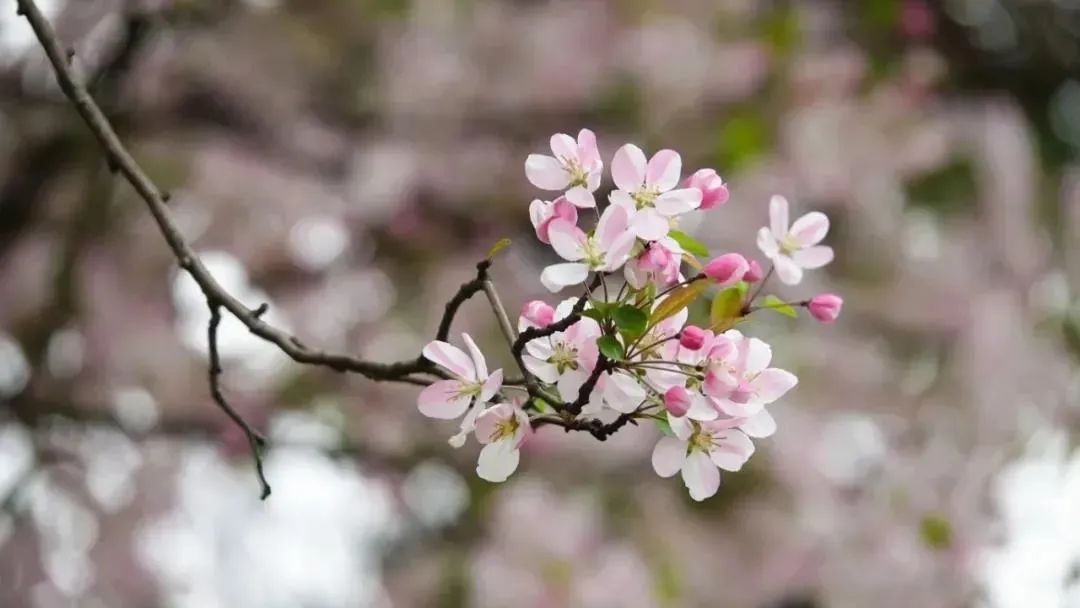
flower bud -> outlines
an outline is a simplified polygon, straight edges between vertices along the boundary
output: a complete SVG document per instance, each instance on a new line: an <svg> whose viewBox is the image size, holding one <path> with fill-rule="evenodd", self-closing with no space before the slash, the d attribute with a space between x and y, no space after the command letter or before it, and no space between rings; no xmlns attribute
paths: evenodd
<svg viewBox="0 0 1080 608"><path fill-rule="evenodd" d="M675 258L671 252L660 244L654 242L640 255L640 268L647 272L660 272L667 268Z"/></svg>
<svg viewBox="0 0 1080 608"><path fill-rule="evenodd" d="M681 331L679 337L680 345L684 348L693 351L701 349L705 341L705 334L702 328L692 325L687 325Z"/></svg>
<svg viewBox="0 0 1080 608"><path fill-rule="evenodd" d="M555 311L553 307L540 300L535 300L526 303L522 308L521 316L532 324L538 327L546 327L554 322Z"/></svg>
<svg viewBox="0 0 1080 608"><path fill-rule="evenodd" d="M729 191L721 178L714 169L700 169L687 178L684 183L684 187L700 189L702 196L700 209L705 210L720 206L726 203L729 197Z"/></svg>
<svg viewBox="0 0 1080 608"><path fill-rule="evenodd" d="M748 261L748 270L742 279L749 283L755 283L759 281L763 278L763 272L759 263L755 260L752 259Z"/></svg>
<svg viewBox="0 0 1080 608"><path fill-rule="evenodd" d="M691 402L691 395L683 386L673 386L664 393L664 405L668 412L677 417L681 417L685 415L690 408Z"/></svg>
<svg viewBox="0 0 1080 608"><path fill-rule="evenodd" d="M820 322L825 323L832 323L838 318L843 304L842 298L834 294L828 293L817 295L810 299L806 305L811 315Z"/></svg>
<svg viewBox="0 0 1080 608"><path fill-rule="evenodd" d="M742 255L735 253L728 253L715 258L706 264L702 272L708 277L718 283L720 287L727 287L735 284L743 279L749 268L749 263Z"/></svg>

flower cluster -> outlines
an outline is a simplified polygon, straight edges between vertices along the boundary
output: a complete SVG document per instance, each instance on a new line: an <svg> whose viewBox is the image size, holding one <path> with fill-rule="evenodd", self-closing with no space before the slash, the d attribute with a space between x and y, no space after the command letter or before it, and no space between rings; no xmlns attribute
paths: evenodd
<svg viewBox="0 0 1080 608"><path fill-rule="evenodd" d="M546 425L589 431L601 439L628 421L653 420L664 434L652 452L652 466L661 477L680 475L692 498L700 501L718 492L721 470L738 471L755 451L754 440L772 436L777 426L767 407L797 385L796 375L772 365L772 348L761 339L745 335L735 326L760 310L795 317L800 306L818 321L833 322L843 303L837 295L823 294L792 302L761 293L773 273L786 285L798 285L806 270L820 268L833 260L832 248L820 244L829 230L828 217L813 211L789 224L789 203L778 195L769 201L769 224L758 232L757 243L769 267L734 252L710 258L708 248L677 228L680 216L723 206L730 196L726 185L713 169L701 169L683 180L680 154L663 149L649 157L633 143L619 147L611 161L612 190L602 211L596 202L604 167L594 133L584 128L575 139L563 133L551 137L551 155L531 154L524 163L528 180L539 189L556 192L552 200L533 200L528 211L538 238L564 260L543 269L539 281L553 293L577 285L585 292L552 305L539 300L524 304L518 322L519 339L511 346L524 378L520 383L504 384L501 369L489 373L483 355L468 334L461 337L469 353L443 341L430 342L422 353L451 377L424 388L417 401L421 412L431 418L462 419L460 432L449 441L458 448L472 432L482 445L477 471L481 478L501 483L519 466L520 448L536 428ZM709 301L707 322L690 323L691 310L700 299ZM578 220L592 208L597 219L590 230Z"/></svg>

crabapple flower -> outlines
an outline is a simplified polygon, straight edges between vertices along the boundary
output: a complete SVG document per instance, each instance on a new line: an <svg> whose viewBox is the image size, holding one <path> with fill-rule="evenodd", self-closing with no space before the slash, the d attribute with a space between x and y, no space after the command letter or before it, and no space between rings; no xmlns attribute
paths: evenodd
<svg viewBox="0 0 1080 608"><path fill-rule="evenodd" d="M735 344L735 357L719 358L721 370L704 383L705 391L719 411L730 416L748 418L760 412L764 406L777 400L797 384L798 380L795 375L785 370L769 367L772 355L770 346L760 339L743 336L738 330L730 330L723 334Z"/></svg>
<svg viewBox="0 0 1080 608"><path fill-rule="evenodd" d="M460 349L446 342L436 340L429 343L422 350L423 356L449 372L454 378L434 382L421 391L418 397L418 408L424 416L439 419L454 419L466 413L460 432L451 439L451 444L458 448L464 442L465 434L472 430L476 418L483 404L491 400L502 386L503 373L500 368L489 374L484 356L468 334L463 333L462 337L469 351L468 355Z"/></svg>
<svg viewBox="0 0 1080 608"><path fill-rule="evenodd" d="M553 292L559 291L564 287L581 283L586 279L590 271L611 272L621 267L627 260L635 241L634 235L628 228L629 216L625 209L612 205L607 208L601 216L593 235L588 235L576 226L562 219L556 219L549 225L548 232L552 246L558 255L569 262L546 267L541 273L541 281L546 288Z"/></svg>
<svg viewBox="0 0 1080 608"><path fill-rule="evenodd" d="M681 156L672 150L660 150L647 161L644 152L634 144L626 144L617 151L612 162L612 177L618 189L610 194L609 199L613 205L623 207L631 214L630 227L636 236L646 241L658 240L667 235L670 229L670 219L698 208L702 199L702 191L695 187L677 188L681 171Z"/></svg>
<svg viewBox="0 0 1080 608"><path fill-rule="evenodd" d="M705 168L697 171L685 180L683 186L685 188L696 188L702 192L700 209L705 211L725 204L729 197L728 188L716 171L712 169Z"/></svg>
<svg viewBox="0 0 1080 608"><path fill-rule="evenodd" d="M540 189L553 191L566 190L564 197L575 206L586 208L595 207L594 193L600 184L603 166L598 150L595 135L591 130L582 129L579 133L576 141L568 135L561 133L553 135L550 140L550 145L553 155L530 154L526 159L525 168L527 177L532 184Z"/></svg>
<svg viewBox="0 0 1080 608"><path fill-rule="evenodd" d="M832 323L838 318L843 304L842 298L834 294L828 293L817 295L810 299L806 305L811 315L820 322L825 323Z"/></svg>
<svg viewBox="0 0 1080 608"><path fill-rule="evenodd" d="M485 446L480 451L476 470L479 477L488 481L498 483L504 482L517 469L520 458L519 447L531 433L529 417L522 409L518 402L497 404L486 409L477 417L475 425L475 434L478 441Z"/></svg>
<svg viewBox="0 0 1080 608"><path fill-rule="evenodd" d="M682 347L690 351L696 351L702 348L705 343L706 337L706 332L702 328L692 325L686 325L679 334L679 342Z"/></svg>
<svg viewBox="0 0 1080 608"><path fill-rule="evenodd" d="M740 430L730 428L719 422L698 422L669 416L670 424L675 437L662 437L655 446L652 455L652 465L657 474L666 478L681 472L683 481L692 499L701 501L712 496L717 492L720 482L720 470L739 471L754 452L753 442Z"/></svg>
<svg viewBox="0 0 1080 608"><path fill-rule="evenodd" d="M548 232L550 223L559 218L576 225L578 218L577 208L564 197L560 197L552 202L536 199L530 205L529 209L530 219L534 227L537 236L540 241L546 244L550 243Z"/></svg>
<svg viewBox="0 0 1080 608"><path fill-rule="evenodd" d="M718 283L721 288L729 287L741 281L749 269L749 264L745 257L736 253L729 253L717 257L706 264L702 271L704 275Z"/></svg>
<svg viewBox="0 0 1080 608"><path fill-rule="evenodd" d="M829 228L829 219L821 212L811 212L804 215L789 226L789 205L787 199L778 195L771 198L769 208L770 225L759 230L756 243L764 255L773 261L777 274L782 282L789 285L798 284L802 279L804 269L814 269L822 267L832 261L834 253L831 247L818 245L825 237Z"/></svg>
<svg viewBox="0 0 1080 608"><path fill-rule="evenodd" d="M556 313L555 309L545 302L538 300L533 300L525 304L522 309L521 318L521 322L519 322L519 329L523 327L546 327L554 322Z"/></svg>
<svg viewBox="0 0 1080 608"><path fill-rule="evenodd" d="M578 391L596 365L599 354L596 340L602 333L599 324L591 318L583 318L563 331L529 341L526 345L522 359L527 370L543 382L555 385L562 400L571 401L577 398ZM569 299L560 304L552 318L559 321L567 316L576 299Z"/></svg>
<svg viewBox="0 0 1080 608"><path fill-rule="evenodd" d="M674 239L666 237L647 244L640 254L625 265L624 272L627 282L636 289L641 289L651 281L661 288L671 286L680 280L679 268L682 260L683 250Z"/></svg>

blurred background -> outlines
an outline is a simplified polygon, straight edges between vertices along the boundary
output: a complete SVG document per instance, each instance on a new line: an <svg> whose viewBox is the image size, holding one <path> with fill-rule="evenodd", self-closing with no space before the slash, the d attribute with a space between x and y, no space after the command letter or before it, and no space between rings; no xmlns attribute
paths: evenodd
<svg viewBox="0 0 1080 608"><path fill-rule="evenodd" d="M547 429L526 446L521 471L500 487L475 478L476 444L455 452L445 442L456 426L420 417L414 387L385 385L293 363L227 318L220 337L230 400L273 438L266 465L274 496L262 504L245 441L210 401L206 380L206 309L199 291L178 269L140 199L107 168L88 131L68 105L12 0L0 0L0 607L323 608L364 606L809 608L879 606L1080 607L1080 162L1080 3L1075 0L517 0L40 0L92 90L139 161L172 196L171 211L218 279L249 305L270 302L270 319L315 345L385 361L413 357L433 333L444 303L498 238L512 237L492 275L511 309L544 293L537 275L554 257L531 233L523 158L546 149L549 134L594 128L606 160L622 142L680 150L686 171L713 166L731 183L731 202L690 222L689 231L716 250L756 255L753 232L766 222L768 195L785 193L798 211L827 211L837 261L782 296L840 292L848 304L834 327L776 317L752 322L747 330L774 344L777 364L800 375L800 386L773 409L780 426L741 473L726 474L717 498L694 505L678 480L659 480L648 465L656 429L628 428L606 443ZM511 360L483 301L467 304L454 329L470 331L498 365Z"/></svg>

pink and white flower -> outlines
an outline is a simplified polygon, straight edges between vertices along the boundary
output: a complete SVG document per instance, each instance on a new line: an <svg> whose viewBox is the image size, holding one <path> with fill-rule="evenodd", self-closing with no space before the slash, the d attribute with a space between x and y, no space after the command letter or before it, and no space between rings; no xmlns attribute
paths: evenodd
<svg viewBox="0 0 1080 608"><path fill-rule="evenodd" d="M595 199L593 194L599 186L602 177L603 163L598 151L595 135L591 130L582 129L579 133L576 141L568 135L561 133L553 135L550 140L550 145L553 155L530 154L526 159L525 168L527 177L532 184L540 189L554 191L566 190L565 197L569 202L579 207L588 208L595 207Z"/></svg>
<svg viewBox="0 0 1080 608"><path fill-rule="evenodd" d="M739 471L755 451L753 444L746 434L739 430L730 428L719 422L700 422L669 416L670 424L675 437L662 437L656 445L652 454L652 465L657 474L666 478L681 472L683 481L693 500L701 501L712 496L717 492L720 482L720 470Z"/></svg>
<svg viewBox="0 0 1080 608"><path fill-rule="evenodd" d="M529 208L530 219L534 227L537 236L540 241L546 244L550 243L548 232L551 222L557 219L561 219L576 225L578 218L577 208L564 197L560 197L552 202L537 199L532 201Z"/></svg>
<svg viewBox="0 0 1080 608"><path fill-rule="evenodd" d="M418 408L424 416L439 419L454 419L466 413L460 433L451 439L451 444L458 448L464 442L465 434L472 430L476 418L484 403L489 402L502 386L503 374L501 368L489 374L484 356L468 334L463 333L462 337L469 351L468 355L460 349L444 341L431 341L422 350L423 356L449 372L454 378L437 381L423 389L418 396Z"/></svg>
<svg viewBox="0 0 1080 608"><path fill-rule="evenodd" d="M593 319L585 317L573 324L564 331L529 341L525 346L526 351L522 358L527 370L543 382L555 385L563 401L572 401L577 398L579 389L595 367L599 354L596 340L602 333L599 324ZM555 321L561 320L568 315L576 299L567 299L557 307L553 317Z"/></svg>
<svg viewBox="0 0 1080 608"><path fill-rule="evenodd" d="M649 281L653 282L660 288L668 287L680 281L680 268L682 260L683 250L677 242L668 237L664 238L648 243L642 251L625 265L624 272L627 282L636 289L642 289Z"/></svg>
<svg viewBox="0 0 1080 608"><path fill-rule="evenodd" d="M541 281L551 292L556 292L567 286L582 283L591 271L600 272L611 272L621 267L627 260L635 241L634 235L629 229L629 214L623 209L613 205L607 208L601 216L593 235L588 235L575 225L562 219L553 220L548 229L551 244L558 255L569 262L547 266L541 274Z"/></svg>
<svg viewBox="0 0 1080 608"><path fill-rule="evenodd" d="M677 189L681 171L681 158L678 153L671 150L660 150L647 161L644 152L634 144L626 144L617 151L612 162L612 177L618 189L610 194L609 199L613 205L623 207L631 214L630 229L642 240L651 241L660 239L667 235L670 229L670 219L700 207L703 192L695 187Z"/></svg>
<svg viewBox="0 0 1080 608"><path fill-rule="evenodd" d="M789 285L798 284L802 279L804 269L814 269L822 267L832 261L834 253L831 247L818 245L825 237L829 228L829 220L824 214L816 211L805 214L789 226L789 205L787 199L778 195L771 198L769 207L770 225L759 230L757 238L758 246L765 256L772 260L781 281Z"/></svg>
<svg viewBox="0 0 1080 608"><path fill-rule="evenodd" d="M733 417L749 418L761 412L765 406L777 400L797 384L798 380L794 374L782 369L769 367L771 360L771 347L760 339L743 336L738 330L729 330L724 335L734 343L736 356L732 358L721 358L717 364L710 366L711 378L707 376L704 388L714 405L723 413Z"/></svg>
<svg viewBox="0 0 1080 608"><path fill-rule="evenodd" d="M476 419L475 434L478 441L485 446L480 451L476 470L479 477L488 481L498 483L504 482L517 469L520 459L520 445L532 434L528 414L521 409L519 402L498 404L484 410Z"/></svg>

